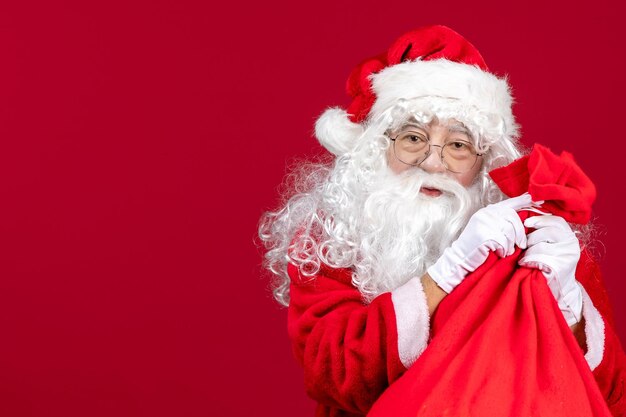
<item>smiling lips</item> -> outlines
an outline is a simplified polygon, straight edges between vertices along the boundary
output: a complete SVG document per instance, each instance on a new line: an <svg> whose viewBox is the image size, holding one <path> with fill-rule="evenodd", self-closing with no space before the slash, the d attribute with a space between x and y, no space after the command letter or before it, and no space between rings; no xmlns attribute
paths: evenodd
<svg viewBox="0 0 626 417"><path fill-rule="evenodd" d="M420 189L420 193L424 194L431 197L436 197L440 196L443 192L441 190L434 188L425 187L421 187Z"/></svg>

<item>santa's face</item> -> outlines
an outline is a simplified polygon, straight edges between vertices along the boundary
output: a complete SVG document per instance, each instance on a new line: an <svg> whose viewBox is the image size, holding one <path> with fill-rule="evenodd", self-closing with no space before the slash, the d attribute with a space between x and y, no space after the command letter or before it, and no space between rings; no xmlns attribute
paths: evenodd
<svg viewBox="0 0 626 417"><path fill-rule="evenodd" d="M461 123L455 120L439 120L433 117L424 117L420 114L407 117L400 113L398 122L387 128L385 136L392 139L393 144L384 149L379 127L375 125L363 137L351 160L329 183L339 186L346 185L336 195L346 195L350 198L325 200L329 202L338 201L336 205L324 208L332 215L333 225L342 233L340 242L351 241L354 257L350 266L354 268L353 282L368 301L382 293L399 287L413 277L422 276L458 236L472 214L481 206L482 182L476 180L482 170L482 157L477 156L470 131ZM441 150L447 145L443 162ZM382 157L387 163L382 165L383 160L371 161ZM345 257L344 252L337 250L337 254ZM352 227L350 236L344 232Z"/></svg>
<svg viewBox="0 0 626 417"><path fill-rule="evenodd" d="M446 168L442 160L443 146L464 143L470 144L474 143L470 133L463 124L453 119L441 122L434 118L429 124L422 124L415 122L409 122L395 131L394 136L400 132L409 130L417 134L413 139L421 138L426 140L431 146L431 153L417 165L412 165L400 160L394 150L393 144L389 148L386 155L389 168L396 174L400 174L410 170L420 169L432 174L436 173L446 175L465 187L469 187L475 180L482 167L482 156L475 156L475 163L461 172L453 172ZM442 191L435 188L422 187L419 192L434 199L442 195Z"/></svg>

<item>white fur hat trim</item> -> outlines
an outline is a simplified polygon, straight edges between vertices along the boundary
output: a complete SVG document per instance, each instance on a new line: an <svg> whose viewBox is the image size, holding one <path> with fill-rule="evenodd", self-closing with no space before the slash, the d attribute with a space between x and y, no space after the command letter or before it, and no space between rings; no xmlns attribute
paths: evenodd
<svg viewBox="0 0 626 417"><path fill-rule="evenodd" d="M499 119L504 131L500 134L507 136L516 136L517 128L512 111L513 101L507 81L498 77L475 66L455 62L443 59L424 61L417 59L388 67L371 76L373 89L376 96L376 100L370 112L369 117L379 114L396 104L401 99L407 100L426 97L456 99L466 108L474 108L479 113L494 119Z"/></svg>
<svg viewBox="0 0 626 417"><path fill-rule="evenodd" d="M364 128L361 124L352 122L349 118L348 113L343 109L336 107L325 110L315 123L315 134L319 141L325 148L336 156L340 156L350 151L356 143L358 138L363 134Z"/></svg>

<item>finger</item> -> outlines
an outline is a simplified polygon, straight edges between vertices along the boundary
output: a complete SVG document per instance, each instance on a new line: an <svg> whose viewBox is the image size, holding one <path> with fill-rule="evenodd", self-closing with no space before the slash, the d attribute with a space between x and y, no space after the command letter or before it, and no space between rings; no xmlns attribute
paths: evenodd
<svg viewBox="0 0 626 417"><path fill-rule="evenodd" d="M518 261L518 265L536 269L540 270L544 275L548 282L548 284L553 292L551 285L550 287L551 282L556 280L555 272L553 268L544 262L544 259L540 256L529 256L527 255ZM554 285L554 282L551 283Z"/></svg>
<svg viewBox="0 0 626 417"><path fill-rule="evenodd" d="M538 263L531 258L527 256L524 256L518 260L518 265L538 269L540 268L542 264Z"/></svg>
<svg viewBox="0 0 626 417"><path fill-rule="evenodd" d="M497 238L492 239L486 242L485 241L485 246L490 250L496 253L501 258L508 256L510 249L511 244L507 241L506 236L502 235Z"/></svg>
<svg viewBox="0 0 626 417"><path fill-rule="evenodd" d="M552 257L551 255L554 251L553 244L545 242L539 242L529 247L528 248L525 253L525 258L537 258L546 259Z"/></svg>
<svg viewBox="0 0 626 417"><path fill-rule="evenodd" d="M527 246L527 239L525 230L524 225L516 212L512 210L508 211L510 212L504 214L504 220L508 222L508 226L512 230L510 230L509 234L512 233L510 239L514 245L516 245L524 250Z"/></svg>
<svg viewBox="0 0 626 417"><path fill-rule="evenodd" d="M534 201L533 199L532 203L533 207L539 207L545 203L545 200L540 200Z"/></svg>
<svg viewBox="0 0 626 417"><path fill-rule="evenodd" d="M567 231L571 231L571 228L567 222L561 216L549 215L536 216L530 217L523 222L526 227L534 228L553 227L562 230Z"/></svg>
<svg viewBox="0 0 626 417"><path fill-rule="evenodd" d="M510 198L497 203L498 207L510 208L517 211L525 207L530 207L532 204L532 199L530 194L526 193L516 197Z"/></svg>
<svg viewBox="0 0 626 417"><path fill-rule="evenodd" d="M529 248L534 246L541 242L544 242L549 244L557 242L561 240L562 236L562 232L558 229L551 227L546 227L542 228L539 228L527 235L527 244Z"/></svg>
<svg viewBox="0 0 626 417"><path fill-rule="evenodd" d="M539 270L546 273L551 273L551 270L552 271L550 267L530 257L525 256L518 261L518 265L530 268L538 269Z"/></svg>
<svg viewBox="0 0 626 417"><path fill-rule="evenodd" d="M507 250L503 247L498 245L496 248L495 253L496 253L498 257L503 258L507 256L506 251Z"/></svg>
<svg viewBox="0 0 626 417"><path fill-rule="evenodd" d="M550 213L543 211L537 208L539 206L532 206L534 207L524 208L519 211L525 210L523 211L527 211L532 212L542 215L546 215L550 214ZM534 202L533 203L534 205Z"/></svg>

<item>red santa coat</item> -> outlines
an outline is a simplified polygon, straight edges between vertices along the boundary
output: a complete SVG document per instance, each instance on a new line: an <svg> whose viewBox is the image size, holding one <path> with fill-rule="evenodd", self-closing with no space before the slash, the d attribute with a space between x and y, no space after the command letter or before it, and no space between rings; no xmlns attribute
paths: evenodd
<svg viewBox="0 0 626 417"><path fill-rule="evenodd" d="M390 293L381 294L369 304L364 304L360 292L351 283L351 270L324 267L314 279L301 277L296 267L289 265L289 273L292 280L288 327L296 357L304 368L305 384L308 395L319 403L316 416L364 416L384 391L406 371L425 349L429 338L429 319L425 296L418 276ZM609 302L597 264L584 251L575 274L584 289L583 312L587 342L586 359L613 416L626 416L626 399L623 394L626 377L626 359L617 336L614 331Z"/></svg>
<svg viewBox="0 0 626 417"><path fill-rule="evenodd" d="M394 291L380 295L370 304L364 304L360 291L351 284L352 270L323 267L314 279L302 277L295 266L289 265L288 272L291 278L291 301L289 309L289 332L296 356L304 368L306 389L309 395L319 402L317 416L361 416L366 414L387 388L397 381L425 350L429 340L430 322L426 300L419 277L415 277ZM592 203L595 198L595 187L575 163L571 154L555 155L548 149L537 144L530 154L511 164L489 173L506 195L513 196L529 191L535 200L545 200L543 208L570 221L586 223L590 216ZM597 263L583 250L575 275L583 289L583 312L587 349L585 359L613 416L626 416L626 399L623 395L626 378L626 356L614 331L612 313ZM404 399L403 395L397 396L398 390L394 390L395 398Z"/></svg>

